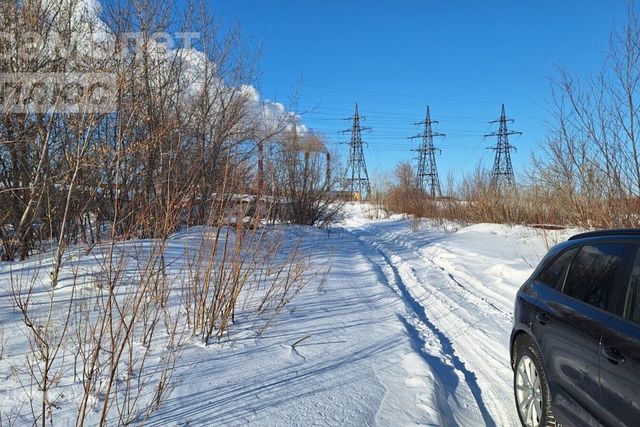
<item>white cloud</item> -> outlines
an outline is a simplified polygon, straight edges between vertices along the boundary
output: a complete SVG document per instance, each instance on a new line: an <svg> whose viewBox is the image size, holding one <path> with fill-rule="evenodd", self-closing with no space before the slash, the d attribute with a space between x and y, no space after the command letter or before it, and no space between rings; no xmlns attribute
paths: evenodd
<svg viewBox="0 0 640 427"><path fill-rule="evenodd" d="M257 133L256 138L264 138L283 128L290 130L294 124L299 134L306 134L309 130L301 122L300 116L287 110L283 104L262 98L258 90L253 85L245 84L236 87L228 86L219 78L215 77L216 65L202 52L190 47L186 48L177 45L182 37L176 34L167 34L172 40L166 45L162 44L163 36L156 37L150 34L148 38L154 55L160 60L162 56L180 59L181 66L180 84L184 98L176 102L188 104L203 88L207 80L210 89L218 96L242 96L247 103L249 124ZM99 18L103 8L99 0L44 0L52 11L61 8L71 8L74 32L80 54L90 58L101 58L113 48L115 37L104 22ZM169 70L165 73L159 70L156 82L161 86L165 77L169 78Z"/></svg>
<svg viewBox="0 0 640 427"><path fill-rule="evenodd" d="M284 104L262 99L258 91L254 86L248 85L242 85L240 89L248 101L253 113L254 118L260 122L263 128L263 134L268 135L272 134L278 129L284 129L291 131L295 124L296 130L299 134L304 134L308 133L307 127L301 123L301 117L295 113L287 110Z"/></svg>

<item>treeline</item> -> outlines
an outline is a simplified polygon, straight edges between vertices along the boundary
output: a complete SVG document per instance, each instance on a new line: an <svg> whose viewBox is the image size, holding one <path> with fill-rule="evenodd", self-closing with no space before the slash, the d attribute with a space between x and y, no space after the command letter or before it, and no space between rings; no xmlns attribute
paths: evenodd
<svg viewBox="0 0 640 427"><path fill-rule="evenodd" d="M28 0L0 3L0 72L15 81L2 80L0 127L0 254L4 260L25 259L41 242L63 246L80 240L92 244L104 237L164 237L182 223L205 224L224 219L219 211L231 209L231 195L246 194L257 196L312 197L323 211L327 205L319 191L332 187L325 181L324 149L305 153L291 140L299 138L297 118L279 104L262 102L255 88L246 84L255 77L256 56L242 44L237 26L223 33L201 2L177 6L149 0L98 3L84 0ZM44 81L47 91L33 95ZM272 167L268 164L287 163L287 168ZM279 208L280 216L288 212L287 208ZM312 218L293 218L312 223Z"/></svg>
<svg viewBox="0 0 640 427"><path fill-rule="evenodd" d="M2 375L16 377L15 407L0 413L0 425L69 423L99 425L144 424L173 392L175 366L186 346L197 340L208 346L229 336L239 318L244 332L264 333L289 302L320 273L301 248L301 239L268 224L268 220L324 225L340 207L331 200L334 160L318 136L312 135L280 104L263 102L250 83L255 73L255 56L243 46L236 28L222 34L202 3L173 5L153 0L128 0L100 3L90 0L27 0L0 2L0 260L23 260L39 250L48 252L15 269L8 263L1 280L20 332L4 340L0 324L0 357L9 347L13 353Z"/></svg>

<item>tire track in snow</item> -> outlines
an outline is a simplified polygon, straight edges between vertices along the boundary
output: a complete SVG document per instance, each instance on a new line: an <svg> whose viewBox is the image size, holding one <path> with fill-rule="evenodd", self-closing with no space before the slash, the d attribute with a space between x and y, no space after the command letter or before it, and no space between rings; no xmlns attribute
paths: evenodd
<svg viewBox="0 0 640 427"><path fill-rule="evenodd" d="M405 328L412 344L413 350L424 359L434 373L435 392L435 401L440 420L438 425L447 426L460 425L456 421L454 414L458 414L462 408L463 403L458 401L457 396L448 389L453 388L450 384L456 382L458 377L453 370L444 379L442 373L450 370L450 366L446 365L445 360L433 355L426 351L427 344L417 327L404 317L398 314L399 319ZM377 262L363 249L360 254L365 257L371 266L375 269L381 283L386 286L397 295L399 291L398 287L393 285L400 281L391 264ZM343 228L344 233L350 236L357 244L370 250L384 259L383 255L377 249L358 238L350 231ZM459 407L454 409L448 401L451 397ZM443 384L443 379L448 384Z"/></svg>
<svg viewBox="0 0 640 427"><path fill-rule="evenodd" d="M485 358L481 364L467 358L472 352L476 352L475 356L481 356L480 350L489 343L495 341L495 337L490 336L482 329L472 324L464 322L464 326L457 325L455 332L452 332L451 324L447 325L448 321L447 316L453 316L456 320L461 319L472 314L465 306L456 306L451 300L444 298L442 294L431 293L422 301L430 301L438 304L444 307L446 311L442 314L442 309L436 310L437 304L429 306L440 316L433 316L435 322L443 326L443 332L447 337L452 349L457 348L461 359L465 360L463 363L474 376L476 382L484 396L483 400L498 426L515 425L497 402L496 395L493 391L494 384L489 381L480 381L479 376L480 373L485 380L492 375L487 370L491 371L495 365L494 360ZM422 283L418 278L414 269L407 263L397 256L393 255L390 259L397 267L403 278L404 283L408 285L408 292L412 293L412 291L423 287ZM427 278L427 283L432 283L441 278L446 279L449 275L443 275L436 277L430 274ZM466 344L462 337L471 342L471 348ZM424 310L425 305L421 304Z"/></svg>
<svg viewBox="0 0 640 427"><path fill-rule="evenodd" d="M424 349L418 346L403 321L402 325L407 331L406 339L409 346L383 363L370 365L376 378L385 391L383 398L379 401L376 407L371 407L375 412L373 425L389 425L391 419L396 425L457 425L451 418L454 412L445 399L439 399L439 390L442 386L431 365L423 353ZM353 255L340 257L340 271L352 271L355 265L361 266L365 262L367 270L376 276L375 286L384 286L388 302L372 298L358 281L351 276L345 278L349 283L348 287L354 290L361 300L365 301L371 312L377 312L380 308L384 311L388 309L387 304L392 301L396 308L389 319L396 319L398 307L403 307L403 301L397 298L397 289L390 283L386 266L382 266L371 258L372 248L365 245L344 228L338 228L335 233L341 238L348 239L348 245L342 248ZM412 417L401 422L397 417L389 418L389 414L399 411ZM415 398L415 407L406 407L412 397ZM398 378L405 378L404 387L398 382ZM404 396L403 401L398 401L397 396ZM417 358L422 359L418 363Z"/></svg>
<svg viewBox="0 0 640 427"><path fill-rule="evenodd" d="M432 264L448 275L449 279L458 286L467 292L472 294L481 300L489 306L498 312L504 315L512 320L511 316L505 312L496 305L485 298L481 296L477 296L472 292L465 286L451 273L431 259L428 259Z"/></svg>
<svg viewBox="0 0 640 427"><path fill-rule="evenodd" d="M382 252L402 277L404 284L417 303L421 305L428 301L430 319L444 332L470 371L474 372L484 396L484 402L498 425L519 425L513 407L511 371L509 367L507 343L511 327L512 315L499 306L484 298L483 293L474 290L475 283L457 280L449 271L430 259L430 255L425 250L409 240L403 233L394 233L383 227L372 223L355 225L361 240ZM477 286L485 286L481 283L477 282ZM414 264L419 271L414 270Z"/></svg>
<svg viewBox="0 0 640 427"><path fill-rule="evenodd" d="M474 400L486 426L496 426L496 423L490 413L484 400L482 391L478 384L475 373L469 370L457 354L449 337L431 321L424 307L411 293L403 278L401 273L396 264L380 247L365 240L362 236L367 231L360 229L349 231L353 236L364 245L373 249L382 259L385 265L390 272L392 277L391 281L397 286L396 290L417 320L435 336L443 353L443 356L452 364L448 364L441 358L434 356L425 350L427 343L421 336L419 329L403 318L400 319L405 326L409 334L416 344L416 348L433 368L436 375L444 375L446 384L455 390L448 390L440 384L439 388L446 396L439 396L438 402L442 415L453 414L447 398L452 396L457 402L457 396L454 392L458 390L457 380L458 376L456 372L460 373ZM447 418L444 424L449 425L457 422L452 418ZM374 260L369 257L372 263L377 264Z"/></svg>
<svg viewBox="0 0 640 427"><path fill-rule="evenodd" d="M409 250L418 254L425 261L429 262L435 267L439 269L449 277L451 283L456 285L470 297L469 301L478 306L483 305L487 306L494 310L500 315L510 322L514 321L513 320L512 314L499 307L494 303L486 298L486 297L475 292L467 286L465 286L462 279L458 278L452 273L433 259L433 255L427 253L425 249L413 243L403 235L388 232L375 224L368 224L368 229L376 231L378 235L399 245ZM479 305L478 300L481 302Z"/></svg>

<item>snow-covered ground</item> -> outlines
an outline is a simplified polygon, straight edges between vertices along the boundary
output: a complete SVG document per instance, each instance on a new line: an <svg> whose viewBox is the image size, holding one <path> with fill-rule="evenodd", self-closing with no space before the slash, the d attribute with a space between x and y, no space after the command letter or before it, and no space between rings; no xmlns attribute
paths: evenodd
<svg viewBox="0 0 640 427"><path fill-rule="evenodd" d="M332 265L327 274L318 275L303 289L262 336L256 336L252 322L241 318L228 338L206 347L193 341L184 350L174 369L175 389L161 407L145 423L151 425L341 425L356 426L369 425L400 426L407 425L514 426L518 424L512 396L508 345L515 293L545 253L549 245L566 238L570 232L545 232L531 228L481 224L450 232L426 224L418 225L400 217L383 220L367 220L359 204L347 205L345 219L329 232L305 228L302 247L316 266ZM0 324L9 343L0 364L0 413L9 414L23 391L10 367L29 350L10 344L14 337L23 336L24 327L12 308L7 267L0 265ZM299 235L302 229L296 227L290 232ZM64 401L72 409L74 402Z"/></svg>

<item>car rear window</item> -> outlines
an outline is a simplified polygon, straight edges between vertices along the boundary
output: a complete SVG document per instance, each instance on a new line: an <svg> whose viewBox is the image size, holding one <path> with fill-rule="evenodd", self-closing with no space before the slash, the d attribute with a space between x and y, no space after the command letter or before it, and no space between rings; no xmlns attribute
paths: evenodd
<svg viewBox="0 0 640 427"><path fill-rule="evenodd" d="M549 286L557 289L561 289L567 269L575 256L579 248L571 248L554 259L542 272L538 277L537 280Z"/></svg>
<svg viewBox="0 0 640 427"><path fill-rule="evenodd" d="M564 285L563 292L572 297L604 310L608 309L610 292L620 271L624 268L625 264L633 249L631 244L612 244L584 245L571 263Z"/></svg>

